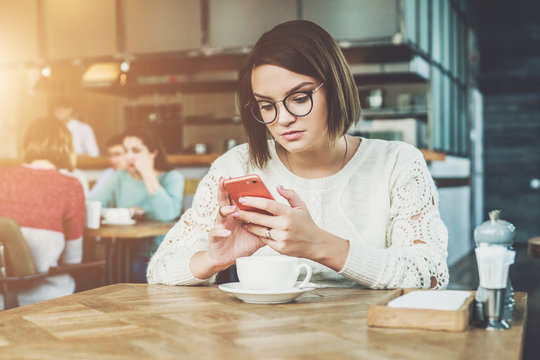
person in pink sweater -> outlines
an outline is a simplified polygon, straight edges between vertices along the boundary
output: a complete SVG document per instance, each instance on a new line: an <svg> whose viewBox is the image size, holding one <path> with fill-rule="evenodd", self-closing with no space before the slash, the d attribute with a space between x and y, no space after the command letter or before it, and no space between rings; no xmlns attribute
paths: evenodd
<svg viewBox="0 0 540 360"><path fill-rule="evenodd" d="M24 164L20 166L0 168L0 217L7 217L16 221L20 226L23 235L28 244L38 271L45 272L51 267L63 263L79 263L82 259L82 242L85 200L82 186L76 178L60 173L58 169L73 170L75 160L70 132L65 125L58 120L43 118L35 121L29 126L24 139ZM20 306L71 294L75 291L75 281L69 274L63 274L37 281L31 285L18 291L17 296Z"/></svg>

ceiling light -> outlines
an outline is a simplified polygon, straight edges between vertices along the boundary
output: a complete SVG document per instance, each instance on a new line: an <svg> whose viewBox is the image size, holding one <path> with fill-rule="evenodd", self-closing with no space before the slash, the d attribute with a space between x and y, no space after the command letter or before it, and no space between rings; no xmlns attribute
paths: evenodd
<svg viewBox="0 0 540 360"><path fill-rule="evenodd" d="M109 86L116 82L119 76L120 72L120 64L117 62L102 62L93 64L87 69L83 75L83 86L96 87L100 87Z"/></svg>
<svg viewBox="0 0 540 360"><path fill-rule="evenodd" d="M50 77L51 75L51 70L50 66L46 66L41 69L41 75L46 78Z"/></svg>
<svg viewBox="0 0 540 360"><path fill-rule="evenodd" d="M130 62L127 60L123 61L120 65L120 70L123 72L128 72L130 69Z"/></svg>

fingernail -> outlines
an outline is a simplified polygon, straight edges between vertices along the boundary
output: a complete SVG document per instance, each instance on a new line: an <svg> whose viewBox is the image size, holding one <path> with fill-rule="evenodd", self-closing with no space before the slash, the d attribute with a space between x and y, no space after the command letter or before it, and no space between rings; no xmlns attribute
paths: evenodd
<svg viewBox="0 0 540 360"><path fill-rule="evenodd" d="M226 236L230 235L231 233L231 231L230 230L226 230L225 232Z"/></svg>
<svg viewBox="0 0 540 360"><path fill-rule="evenodd" d="M245 198L241 197L237 200L242 204L246 203L245 202Z"/></svg>
<svg viewBox="0 0 540 360"><path fill-rule="evenodd" d="M237 218L240 216L238 212L236 212L232 214L232 217Z"/></svg>
<svg viewBox="0 0 540 360"><path fill-rule="evenodd" d="M278 185L278 188L281 190L286 190L286 188L282 185Z"/></svg>

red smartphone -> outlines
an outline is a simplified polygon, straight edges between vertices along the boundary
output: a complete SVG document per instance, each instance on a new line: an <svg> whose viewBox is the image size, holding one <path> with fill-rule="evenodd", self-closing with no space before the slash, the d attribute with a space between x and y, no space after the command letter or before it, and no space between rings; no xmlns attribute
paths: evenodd
<svg viewBox="0 0 540 360"><path fill-rule="evenodd" d="M253 211L265 214L273 215L265 211L241 204L238 200L241 197L247 196L256 197L261 197L274 200L271 194L258 175L251 174L244 176L226 179L223 183L224 187L228 193L229 196L240 209L246 211Z"/></svg>

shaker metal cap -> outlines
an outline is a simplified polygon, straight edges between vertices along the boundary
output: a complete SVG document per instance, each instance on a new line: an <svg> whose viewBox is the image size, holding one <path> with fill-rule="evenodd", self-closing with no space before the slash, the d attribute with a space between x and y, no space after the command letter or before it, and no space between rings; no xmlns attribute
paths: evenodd
<svg viewBox="0 0 540 360"><path fill-rule="evenodd" d="M502 245L509 246L513 244L515 233L515 226L507 221L500 219L501 210L494 210L489 212L489 216L490 220L484 222L477 227L474 232L474 238L478 247L480 244L495 245Z"/></svg>

